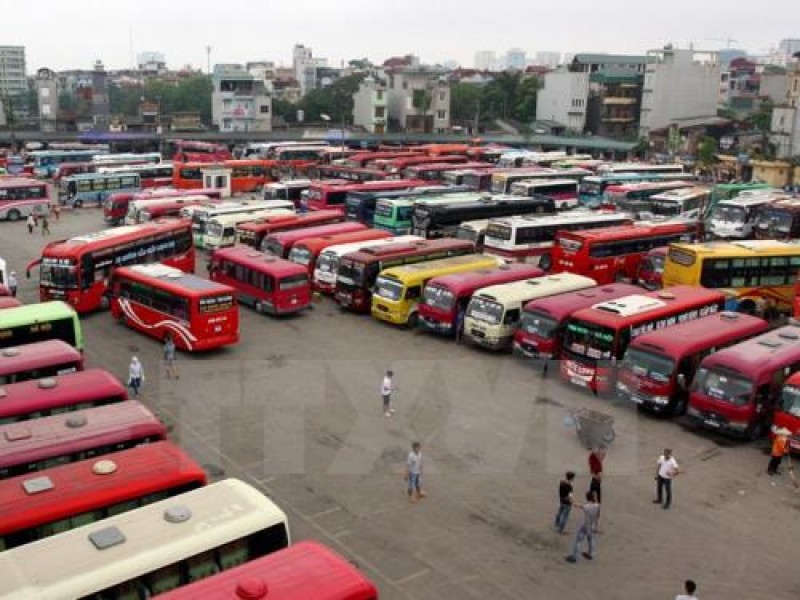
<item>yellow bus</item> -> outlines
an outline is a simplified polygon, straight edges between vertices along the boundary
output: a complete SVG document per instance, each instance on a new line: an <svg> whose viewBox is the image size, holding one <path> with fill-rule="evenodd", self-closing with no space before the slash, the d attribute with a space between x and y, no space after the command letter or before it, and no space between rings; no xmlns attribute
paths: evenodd
<svg viewBox="0 0 800 600"><path fill-rule="evenodd" d="M716 242L700 244L670 244L663 275L664 288L676 285L693 285L722 290L737 301L739 310L752 314L763 314L768 311L790 313L794 295L794 288L800 268L800 241L752 240L731 242Z"/></svg>
<svg viewBox="0 0 800 600"><path fill-rule="evenodd" d="M524 307L530 301L546 297L580 290L596 286L596 281L588 277L570 273L557 274L486 287L478 290L474 293L467 307L463 328L465 338L474 344L494 350L509 350Z"/></svg>
<svg viewBox="0 0 800 600"><path fill-rule="evenodd" d="M432 278L444 275L497 267L503 263L502 259L478 254L464 255L389 268L382 271L377 278L372 298L371 313L377 319L400 325L407 324L411 327L415 327L418 319L417 306L421 298L424 285Z"/></svg>

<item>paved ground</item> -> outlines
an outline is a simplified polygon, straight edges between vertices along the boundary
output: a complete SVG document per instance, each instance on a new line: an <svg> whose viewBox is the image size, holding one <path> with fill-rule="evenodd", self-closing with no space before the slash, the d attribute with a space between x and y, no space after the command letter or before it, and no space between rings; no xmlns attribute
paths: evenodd
<svg viewBox="0 0 800 600"><path fill-rule="evenodd" d="M673 598L685 577L698 580L703 600L738 598L798 598L800 589L795 552L798 546L800 498L782 477L772 481L764 472L767 460L763 447L733 444L688 431L675 423L640 416L630 407L595 398L538 375L512 357L493 355L342 312L326 299L308 313L287 319L265 318L241 309L242 342L234 348L196 357L180 356L180 381L163 381L159 368L160 346L154 341L113 323L107 314L93 314L84 320L90 365L104 367L124 378L131 353L137 353L147 369L144 400L173 426L173 436L217 477L239 476L258 485L288 512L295 539L314 538L327 543L358 564L378 584L383 599L491 598L582 599ZM617 436L607 456L602 527L595 561L569 565L563 559L571 540L552 531L557 481L566 469L578 470L576 490L581 496L588 486L586 458L569 420L570 409L584 406L614 414ZM43 238L28 236L22 223L0 223L0 253L22 277L21 297L32 302L36 297L35 280L24 281L24 265L38 254ZM676 481L674 509L666 512L652 503L654 461L664 446L671 446L686 472ZM411 440L424 442L426 499L415 505L407 503L401 473ZM102 228L98 211L85 208L52 224L53 238ZM378 391L382 372L389 367L396 372L396 419L383 418ZM578 516L573 513L568 530L575 531Z"/></svg>

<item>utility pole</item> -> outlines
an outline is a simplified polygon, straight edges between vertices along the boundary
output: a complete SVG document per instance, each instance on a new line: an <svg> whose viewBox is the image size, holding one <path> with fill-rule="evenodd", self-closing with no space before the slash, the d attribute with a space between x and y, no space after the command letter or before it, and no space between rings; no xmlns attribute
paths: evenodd
<svg viewBox="0 0 800 600"><path fill-rule="evenodd" d="M204 48L206 48L207 58L207 75L211 75L210 59L211 55L211 49L212 49L210 45L208 45Z"/></svg>
<svg viewBox="0 0 800 600"><path fill-rule="evenodd" d="M481 106L481 101L479 97L477 101L476 111L473 128L473 136L479 135L480 110Z"/></svg>

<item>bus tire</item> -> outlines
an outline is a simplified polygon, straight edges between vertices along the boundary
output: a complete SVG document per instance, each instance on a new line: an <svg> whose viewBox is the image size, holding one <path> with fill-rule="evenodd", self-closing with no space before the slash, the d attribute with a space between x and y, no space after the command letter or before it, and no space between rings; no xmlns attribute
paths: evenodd
<svg viewBox="0 0 800 600"><path fill-rule="evenodd" d="M104 295L102 295L100 301L100 308L103 310L108 310L110 306L110 300L108 296Z"/></svg>
<svg viewBox="0 0 800 600"><path fill-rule="evenodd" d="M545 271L549 271L552 266L552 257L549 255L545 255L540 258L539 263L539 267Z"/></svg>
<svg viewBox="0 0 800 600"><path fill-rule="evenodd" d="M753 442L758 440L763 435L764 431L764 425L763 421L758 420L747 432L747 437L749 441Z"/></svg>
<svg viewBox="0 0 800 600"><path fill-rule="evenodd" d="M415 330L418 328L419 318L417 312L412 312L408 319L407 326L411 329Z"/></svg>
<svg viewBox="0 0 800 600"><path fill-rule="evenodd" d="M16 209L11 209L7 214L7 219L10 221L17 221L21 216L20 212Z"/></svg>
<svg viewBox="0 0 800 600"><path fill-rule="evenodd" d="M756 303L752 300L748 299L742 301L739 305L739 312L750 315L754 316L756 313Z"/></svg>

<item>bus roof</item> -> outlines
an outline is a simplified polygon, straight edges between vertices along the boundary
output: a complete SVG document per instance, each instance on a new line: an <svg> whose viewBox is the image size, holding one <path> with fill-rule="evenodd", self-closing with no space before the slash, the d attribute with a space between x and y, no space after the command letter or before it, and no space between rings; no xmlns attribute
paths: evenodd
<svg viewBox="0 0 800 600"><path fill-rule="evenodd" d="M299 241L307 238L366 230L368 227L364 224L353 222L342 222L276 232L269 235L265 240L269 240L277 242L282 246L292 245Z"/></svg>
<svg viewBox="0 0 800 600"><path fill-rule="evenodd" d="M37 369L44 366L69 362L80 363L82 359L82 354L72 346L61 340L54 339L11 347L0 350L0 376L12 373L18 373Z"/></svg>
<svg viewBox="0 0 800 600"><path fill-rule="evenodd" d="M25 305L22 301L15 297L7 296L0 296L0 309L16 308L17 307Z"/></svg>
<svg viewBox="0 0 800 600"><path fill-rule="evenodd" d="M130 205L143 209L179 206L200 203L213 203L213 200L207 196L198 194L199 195L171 196L158 196L143 198L130 198Z"/></svg>
<svg viewBox="0 0 800 600"><path fill-rule="evenodd" d="M101 508L106 507L167 489L193 483L204 485L207 478L202 468L176 445L168 441L160 441L117 452L113 454L53 467L42 472L25 474L0 481L0 514L4 515L0 525L0 536Z"/></svg>
<svg viewBox="0 0 800 600"><path fill-rule="evenodd" d="M675 248L686 252L690 252L702 258L709 257L734 257L732 258L776 255L790 253L800 254L800 240L744 240L732 242L709 242L698 244L676 243L670 244L669 249Z"/></svg>
<svg viewBox="0 0 800 600"><path fill-rule="evenodd" d="M337 234L306 238L296 243L293 247L297 247L301 246L306 248L316 255L327 248L333 246L357 242L376 241L393 237L391 233L385 230L371 229L356 231Z"/></svg>
<svg viewBox="0 0 800 600"><path fill-rule="evenodd" d="M135 177L139 178L139 174L133 172L129 173L107 172L92 172L88 173L77 173L63 178L63 181L70 182L90 181L92 180L105 179L118 178L122 176Z"/></svg>
<svg viewBox="0 0 800 600"><path fill-rule="evenodd" d="M235 225L249 221L268 217L271 215L281 215L290 216L294 214L293 206L291 202L285 201L277 201L282 204L273 208L260 209L252 212L239 212L217 215L209 219L208 223L215 223L223 225Z"/></svg>
<svg viewBox="0 0 800 600"><path fill-rule="evenodd" d="M589 243L608 240L622 240L651 235L678 233L689 230L691 224L682 222L648 224L640 222L634 224L573 231L563 231L556 234L573 238L577 238Z"/></svg>
<svg viewBox="0 0 800 600"><path fill-rule="evenodd" d="M771 203L769 207L770 210L775 210L791 212L793 213L800 212L800 197L796 196L787 196L778 198Z"/></svg>
<svg viewBox="0 0 800 600"><path fill-rule="evenodd" d="M11 188L35 186L39 187L48 185L46 182L30 178L18 177L0 177L0 188Z"/></svg>
<svg viewBox="0 0 800 600"><path fill-rule="evenodd" d="M744 339L764 332L769 329L769 324L760 318L742 313L721 312L697 319L677 324L665 329L657 329L634 338L629 347L662 354L668 353L675 357L681 357L711 347L728 344L738 339Z"/></svg>
<svg viewBox="0 0 800 600"><path fill-rule="evenodd" d="M444 288L450 291L457 297L470 295L479 289L520 279L528 279L541 276L545 273L538 267L522 263L508 263L496 267L446 275L433 278L426 285L430 286Z"/></svg>
<svg viewBox="0 0 800 600"><path fill-rule="evenodd" d="M711 188L704 186L693 186L691 187L674 189L665 191L650 197L650 200L681 200L711 194Z"/></svg>
<svg viewBox="0 0 800 600"><path fill-rule="evenodd" d="M87 252L151 236L183 230L190 232L190 225L187 221L178 219L163 219L142 224L118 227L81 235L69 239L56 241L45 246L42 252L43 257L67 257L71 258L76 251Z"/></svg>
<svg viewBox="0 0 800 600"><path fill-rule="evenodd" d="M212 261L228 260L247 267L256 271L269 274L275 277L283 277L303 274L307 274L307 269L303 266L288 260L256 250L247 246L237 245L235 246L216 249L212 255Z"/></svg>
<svg viewBox="0 0 800 600"><path fill-rule="evenodd" d="M488 223L506 225L511 227L540 226L549 226L580 222L586 222L593 223L605 221L614 222L618 222L626 217L626 213L618 212L584 211L580 210L573 210L564 213L550 214L539 215L541 214L519 215L507 217L492 218Z"/></svg>
<svg viewBox="0 0 800 600"><path fill-rule="evenodd" d="M6 309L0 312L0 330L18 326L25 323L34 322L45 319L76 318L77 314L72 307L62 301L48 301L20 306L18 307Z"/></svg>
<svg viewBox="0 0 800 600"><path fill-rule="evenodd" d="M555 178L551 179L540 179L524 180L512 183L512 186L516 186L517 189L524 188L533 188L554 186L563 185L573 185L577 186L578 182L574 179L564 178Z"/></svg>
<svg viewBox="0 0 800 600"><path fill-rule="evenodd" d="M322 255L333 255L339 257L362 249L385 245L419 241L424 238L412 235L404 235L402 236L391 236L379 239L364 240L346 243L339 243L325 247L320 253Z"/></svg>
<svg viewBox="0 0 800 600"><path fill-rule="evenodd" d="M315 190L339 192L344 191L348 192L353 191L370 191L388 189L399 189L425 186L429 186L430 182L421 180L405 179L392 179L388 180L359 182L357 183L351 182L343 183L325 183L317 182L312 184L310 188ZM380 173L385 174L381 170Z"/></svg>
<svg viewBox="0 0 800 600"><path fill-rule="evenodd" d="M274 503L256 489L239 480L227 479L195 490L4 552L0 554L0 571L5 574L0 580L0 597L9 600L37 598L67 598L82 597L179 561L242 538L256 531L286 524L286 516ZM100 532L120 534L113 545L104 546Z"/></svg>
<svg viewBox="0 0 800 600"><path fill-rule="evenodd" d="M784 367L798 364L800 360L800 325L787 325L742 342L736 345L718 351L703 359L701 366L707 368L725 368L739 375L743 375L757 380L761 375L768 374Z"/></svg>
<svg viewBox="0 0 800 600"><path fill-rule="evenodd" d="M392 267L381 272L381 276L391 277L400 280L406 278L412 278L416 280L426 280L445 269L452 267L458 267L464 265L474 265L478 268L490 268L499 264L500 259L486 255L478 254L468 254L420 262Z"/></svg>
<svg viewBox="0 0 800 600"><path fill-rule="evenodd" d="M120 267L114 270L114 277L125 277L157 283L159 287L177 296L185 296L189 294L193 296L202 296L226 294L233 294L234 290L228 286L200 277L160 263L143 265L134 265L127 267Z"/></svg>
<svg viewBox="0 0 800 600"><path fill-rule="evenodd" d="M311 185L312 180L308 179L296 179L292 180L285 180L277 182L273 182L269 183L264 186L267 189L301 188L307 187Z"/></svg>
<svg viewBox="0 0 800 600"><path fill-rule="evenodd" d="M249 221L244 222L237 225L237 229L252 231L259 233L263 231L286 229L298 229L303 227L305 223L311 225L332 219L336 219L343 220L343 215L341 211L337 209L327 209L301 214L278 214L274 213Z"/></svg>
<svg viewBox="0 0 800 600"><path fill-rule="evenodd" d="M519 281L491 286L477 290L473 296L496 301L503 304L519 303L526 302L538 297L553 295L596 286L596 281L587 277L571 273L561 273Z"/></svg>
<svg viewBox="0 0 800 600"><path fill-rule="evenodd" d="M0 420L14 416L60 406L73 406L83 402L88 402L116 396L121 401L127 399L127 389L110 373L101 369L87 369L87 370L6 385L0 389Z"/></svg>
<svg viewBox="0 0 800 600"><path fill-rule="evenodd" d="M613 185L609 185L607 189L608 193L625 193L639 191L644 191L656 189L663 189L665 190L686 187L695 187L692 181L671 181L650 181L627 183Z"/></svg>
<svg viewBox="0 0 800 600"><path fill-rule="evenodd" d="M572 313L584 308L588 308L598 303L642 292L638 286L622 283L614 283L607 285L590 287L572 292L533 300L524 307L525 312L537 312L548 316L559 322Z"/></svg>
<svg viewBox="0 0 800 600"><path fill-rule="evenodd" d="M749 207L758 206L770 203L777 198L772 194L757 194L747 195L741 194L732 198L721 200L718 202L717 206L732 206Z"/></svg>
<svg viewBox="0 0 800 600"><path fill-rule="evenodd" d="M312 541L303 541L286 548L215 575L163 594L161 600L230 600L242 596L239 591L246 585L265 590L264 600L377 600L378 591L372 582L346 560L322 544Z"/></svg>
<svg viewBox="0 0 800 600"><path fill-rule="evenodd" d="M442 238L430 240L422 240L418 242L390 244L368 248L346 255L353 262L373 263L414 254L421 254L428 252L461 250L474 252L475 244L467 240Z"/></svg>

